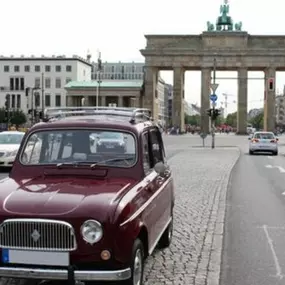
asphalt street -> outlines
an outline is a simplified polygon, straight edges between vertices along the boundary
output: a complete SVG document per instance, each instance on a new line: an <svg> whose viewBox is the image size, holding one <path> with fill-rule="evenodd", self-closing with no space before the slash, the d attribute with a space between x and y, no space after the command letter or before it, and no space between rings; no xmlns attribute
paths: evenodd
<svg viewBox="0 0 285 285"><path fill-rule="evenodd" d="M176 188L176 199L174 237L171 247L162 251L156 251L147 261L145 271L145 284L159 285L172 284L203 285L207 284L222 285L257 285L285 284L285 189L284 185L285 173L285 136L280 138L279 156L263 155L248 156L248 140L246 136L240 136L220 134L215 137L216 149L211 149L211 137L207 137L205 141L205 148L202 147L202 139L196 135L172 136L164 135L166 153L174 175ZM0 284L19 284L4 279ZM9 174L1 171L0 180Z"/></svg>
<svg viewBox="0 0 285 285"><path fill-rule="evenodd" d="M281 135L280 140L279 156L263 155L254 155L252 156L248 154L248 143L242 144L240 140L241 156L233 171L228 190L225 227L223 255L221 279L221 285L250 285L257 284L261 285L278 284L285 284L285 189L284 185L285 175L285 165L284 148L283 143L285 140Z"/></svg>

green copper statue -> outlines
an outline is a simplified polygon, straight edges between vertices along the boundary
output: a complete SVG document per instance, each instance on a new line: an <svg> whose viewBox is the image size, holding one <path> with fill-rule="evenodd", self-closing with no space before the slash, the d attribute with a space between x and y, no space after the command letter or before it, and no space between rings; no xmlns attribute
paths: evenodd
<svg viewBox="0 0 285 285"><path fill-rule="evenodd" d="M239 23L234 24L232 19L230 15L229 17L229 7L228 0L224 0L224 4L220 6L220 15L217 19L216 24L216 31L233 31L235 28L235 31L241 31L242 29L242 22L237 22ZM208 21L207 24L207 30L210 31L215 31L215 28L214 24L213 24Z"/></svg>

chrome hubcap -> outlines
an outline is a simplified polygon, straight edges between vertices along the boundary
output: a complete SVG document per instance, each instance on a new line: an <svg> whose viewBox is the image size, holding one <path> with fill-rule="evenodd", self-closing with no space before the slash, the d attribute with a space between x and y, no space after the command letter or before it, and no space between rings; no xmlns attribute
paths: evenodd
<svg viewBox="0 0 285 285"><path fill-rule="evenodd" d="M142 266L142 253L140 249L139 248L136 252L134 261L133 272L133 284L136 285L141 285Z"/></svg>

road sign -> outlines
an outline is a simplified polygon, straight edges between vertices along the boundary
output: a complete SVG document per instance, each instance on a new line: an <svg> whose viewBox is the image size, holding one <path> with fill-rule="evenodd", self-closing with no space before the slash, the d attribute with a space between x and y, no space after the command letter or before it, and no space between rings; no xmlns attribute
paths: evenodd
<svg viewBox="0 0 285 285"><path fill-rule="evenodd" d="M207 134L205 133L201 133L200 136L203 140L204 139L207 137Z"/></svg>
<svg viewBox="0 0 285 285"><path fill-rule="evenodd" d="M210 99L212 102L216 102L218 98L216 94L211 94L210 97Z"/></svg>
<svg viewBox="0 0 285 285"><path fill-rule="evenodd" d="M213 92L214 94L217 89L219 85L220 84L215 83L211 83L210 86L210 87Z"/></svg>

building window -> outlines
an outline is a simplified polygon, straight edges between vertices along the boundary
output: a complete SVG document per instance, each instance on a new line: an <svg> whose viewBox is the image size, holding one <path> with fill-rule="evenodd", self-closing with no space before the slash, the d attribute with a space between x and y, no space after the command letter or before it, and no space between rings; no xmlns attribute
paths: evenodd
<svg viewBox="0 0 285 285"><path fill-rule="evenodd" d="M11 107L13 110L15 107L15 94L12 94L12 98Z"/></svg>
<svg viewBox="0 0 285 285"><path fill-rule="evenodd" d="M67 65L66 68L66 72L71 72L72 70L72 66L71 65Z"/></svg>
<svg viewBox="0 0 285 285"><path fill-rule="evenodd" d="M21 79L20 77L20 90L24 90L25 88L25 84L23 76Z"/></svg>
<svg viewBox="0 0 285 285"><path fill-rule="evenodd" d="M45 72L50 72L51 70L51 66L47 65L45 67Z"/></svg>
<svg viewBox="0 0 285 285"><path fill-rule="evenodd" d="M73 80L70 78L66 78L66 84L67 84Z"/></svg>
<svg viewBox="0 0 285 285"><path fill-rule="evenodd" d="M55 97L55 106L57 107L61 107L61 95L60 94L56 94Z"/></svg>
<svg viewBox="0 0 285 285"><path fill-rule="evenodd" d="M14 72L20 72L20 66L16 65L15 67L14 65Z"/></svg>
<svg viewBox="0 0 285 285"><path fill-rule="evenodd" d="M19 78L15 78L15 90L19 90L19 86L20 88L19 84L20 86Z"/></svg>
<svg viewBox="0 0 285 285"><path fill-rule="evenodd" d="M39 65L36 65L35 68L35 72L40 72L41 70Z"/></svg>
<svg viewBox="0 0 285 285"><path fill-rule="evenodd" d="M40 78L35 78L35 82L34 87L36 88L40 88L41 80Z"/></svg>
<svg viewBox="0 0 285 285"><path fill-rule="evenodd" d="M30 67L31 66L27 65L25 66L24 67L24 71L26 72L30 72Z"/></svg>
<svg viewBox="0 0 285 285"><path fill-rule="evenodd" d="M10 68L9 70L9 66L5 65L7 66L4 66L4 72L9 72Z"/></svg>
<svg viewBox="0 0 285 285"><path fill-rule="evenodd" d="M21 96L19 93L17 96L16 108L19 109L21 108Z"/></svg>
<svg viewBox="0 0 285 285"><path fill-rule="evenodd" d="M51 98L50 94L45 94L45 105L46 107L50 107L51 105Z"/></svg>
<svg viewBox="0 0 285 285"><path fill-rule="evenodd" d="M55 88L59 89L60 87L61 89L61 79L60 78L56 78L55 84Z"/></svg>
<svg viewBox="0 0 285 285"><path fill-rule="evenodd" d="M59 65L57 65L55 69L56 69L56 72L61 72L61 66Z"/></svg>
<svg viewBox="0 0 285 285"><path fill-rule="evenodd" d="M51 79L49 78L45 78L45 88L51 88Z"/></svg>

